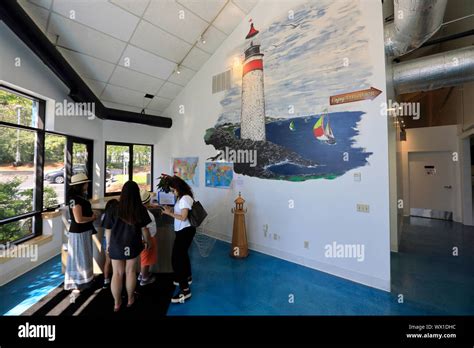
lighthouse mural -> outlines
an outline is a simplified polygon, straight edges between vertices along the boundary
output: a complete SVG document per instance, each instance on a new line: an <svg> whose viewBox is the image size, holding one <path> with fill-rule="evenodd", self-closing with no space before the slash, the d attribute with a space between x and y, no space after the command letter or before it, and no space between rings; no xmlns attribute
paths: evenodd
<svg viewBox="0 0 474 348"><path fill-rule="evenodd" d="M375 69L370 53L372 45L381 46L380 40L374 39L366 27L370 20L363 15L364 1L339 0L320 0L316 1L296 1L292 9L294 16L289 17L287 12L283 10L272 20L266 17L265 22L251 20L242 36L228 52L222 64L226 66L237 56L242 56L242 70L240 83L235 83L223 93L216 123L204 133L204 142L222 153L230 149L237 153L247 151L256 155L255 166L245 161L234 161L233 168L234 173L257 178L299 182L316 179L335 179L356 168L367 166L373 154L365 141L375 141L379 134L368 136L366 124L375 120L370 114L372 99L361 98L366 94L372 97L374 79L383 78L384 72ZM346 66L340 65L350 53L350 63ZM262 67L265 58L265 73Z"/></svg>
<svg viewBox="0 0 474 348"><path fill-rule="evenodd" d="M247 139L255 141L266 141L265 120L264 78L263 67L263 55L260 51L260 45L254 43L253 38L260 32L254 28L254 24L252 22L250 30L246 37L247 40L251 40L250 45L245 51L245 57L243 65L242 84L241 119L241 139Z"/></svg>

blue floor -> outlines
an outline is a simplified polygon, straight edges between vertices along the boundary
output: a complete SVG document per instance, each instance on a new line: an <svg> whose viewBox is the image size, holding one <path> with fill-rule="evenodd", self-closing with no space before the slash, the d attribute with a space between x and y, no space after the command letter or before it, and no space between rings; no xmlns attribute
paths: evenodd
<svg viewBox="0 0 474 348"><path fill-rule="evenodd" d="M435 307L440 313L445 312L454 315L474 315L474 227L460 224L455 222L412 217L405 219L398 253L393 253L391 259L392 281L392 293L402 293L407 297L419 303L428 304ZM453 255L453 247L458 247L458 256Z"/></svg>
<svg viewBox="0 0 474 348"><path fill-rule="evenodd" d="M63 282L64 278L61 272L61 259L59 255L44 263L32 270L10 282L0 288L0 315L19 315L36 303Z"/></svg>
<svg viewBox="0 0 474 348"><path fill-rule="evenodd" d="M193 271L192 298L184 304L172 304L167 315L332 315L427 315L439 313L428 305L421 305L407 300L400 305L394 295L333 276L273 257L252 251L247 259L237 260L229 257L230 244L218 241L207 259L200 256L195 244L191 252ZM290 303L290 298L294 298L294 303Z"/></svg>
<svg viewBox="0 0 474 348"><path fill-rule="evenodd" d="M195 242L190 250L193 270L192 298L184 304L171 304L168 312L169 316L190 315L464 315L474 315L474 228L450 222L416 218L405 219L399 253L391 254L392 274L392 293L381 291L253 251L247 259L237 260L229 257L230 245L217 240L208 257L201 256ZM19 314L61 283L63 279L60 260L59 256L1 288L1 300L0 313L10 315ZM453 246L459 246L459 256L452 256ZM398 303L398 294L404 295L404 303Z"/></svg>

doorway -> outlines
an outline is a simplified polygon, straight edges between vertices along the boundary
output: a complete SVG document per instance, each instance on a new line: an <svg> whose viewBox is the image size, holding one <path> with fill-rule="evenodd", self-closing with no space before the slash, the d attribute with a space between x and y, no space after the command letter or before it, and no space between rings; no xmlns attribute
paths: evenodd
<svg viewBox="0 0 474 348"><path fill-rule="evenodd" d="M446 220L453 220L453 216L455 200L455 170L452 152L445 152L417 152L409 153L409 189L410 216L430 218Z"/></svg>

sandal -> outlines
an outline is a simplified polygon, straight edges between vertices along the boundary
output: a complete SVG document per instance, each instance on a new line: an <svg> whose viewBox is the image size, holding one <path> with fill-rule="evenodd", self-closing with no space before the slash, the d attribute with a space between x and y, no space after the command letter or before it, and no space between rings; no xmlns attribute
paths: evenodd
<svg viewBox="0 0 474 348"><path fill-rule="evenodd" d="M120 301L120 304L118 306L114 304L114 312L118 312L120 309L122 304Z"/></svg>
<svg viewBox="0 0 474 348"><path fill-rule="evenodd" d="M130 299L127 304L127 308L129 308L133 306L136 300L136 296L134 293L132 302L130 302Z"/></svg>

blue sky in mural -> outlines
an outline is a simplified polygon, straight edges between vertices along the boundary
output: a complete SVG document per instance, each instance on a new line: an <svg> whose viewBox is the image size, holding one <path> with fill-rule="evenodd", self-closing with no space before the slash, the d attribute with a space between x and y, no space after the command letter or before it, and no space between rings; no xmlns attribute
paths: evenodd
<svg viewBox="0 0 474 348"><path fill-rule="evenodd" d="M287 118L319 114L322 110L329 107L329 96L372 87L368 84L372 69L368 50L368 35L360 22L362 18L357 1L343 1L321 0L317 2L311 2L294 9L294 16L291 20L286 12L265 29L259 26L258 18L254 18L255 27L260 31L256 38L256 42L261 44L261 49L264 54L264 76L266 117ZM240 122L241 82L237 77L235 87L227 91L221 102L222 110L216 125ZM242 56L249 43L242 37L242 43L231 52L230 56ZM294 114L289 113L289 108L294 108ZM350 110L356 110L352 105Z"/></svg>

